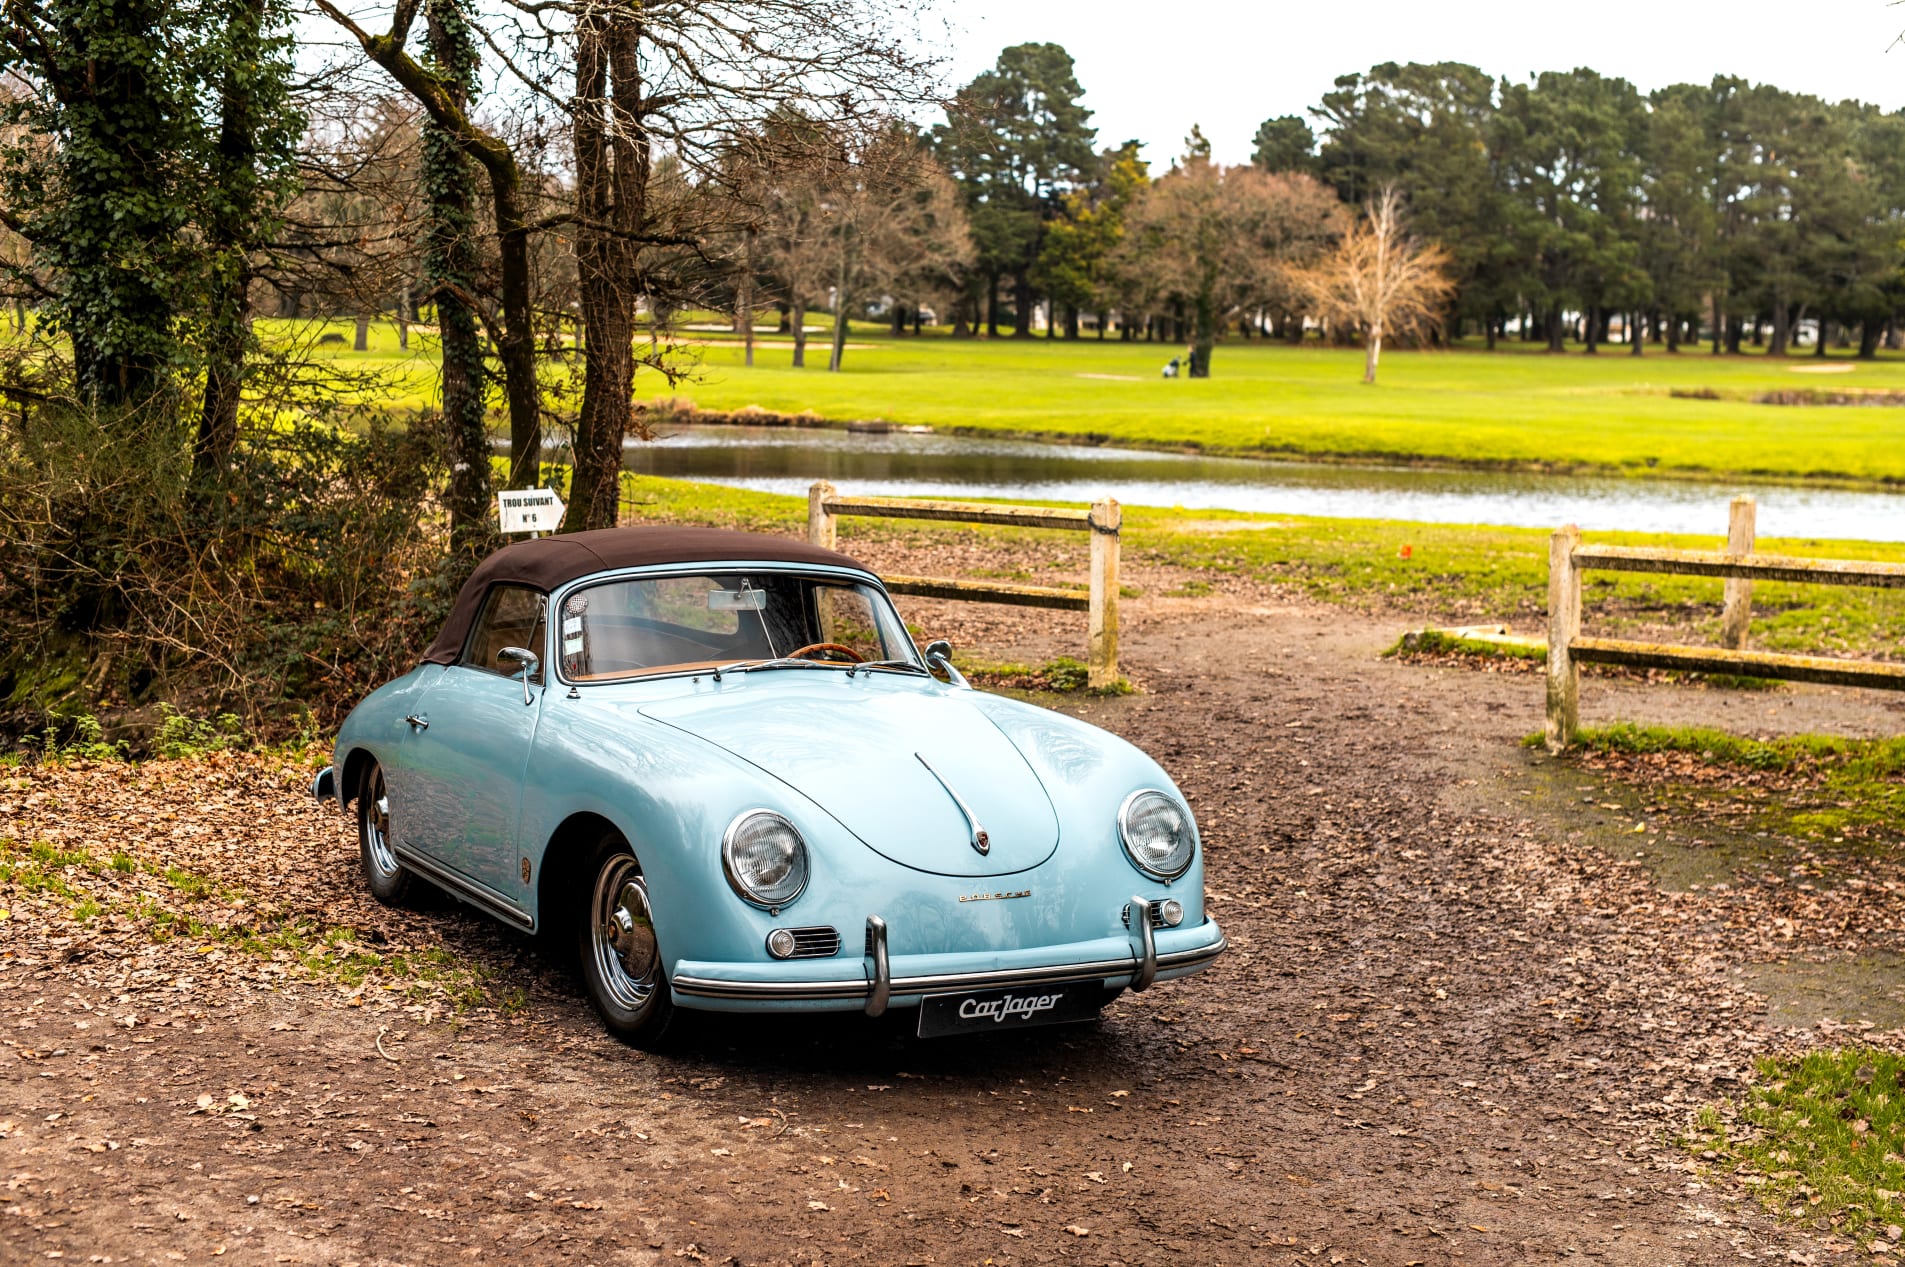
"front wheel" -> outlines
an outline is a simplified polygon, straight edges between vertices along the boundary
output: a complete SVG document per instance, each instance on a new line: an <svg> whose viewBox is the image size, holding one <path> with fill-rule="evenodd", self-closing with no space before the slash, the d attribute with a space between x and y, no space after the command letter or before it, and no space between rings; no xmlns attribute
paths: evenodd
<svg viewBox="0 0 1905 1267"><path fill-rule="evenodd" d="M404 905L411 896L415 881L413 875L398 862L391 845L390 832L390 808L388 790L380 766L373 762L365 772L357 799L357 812L362 870L369 890L379 902L394 906Z"/></svg>
<svg viewBox="0 0 1905 1267"><path fill-rule="evenodd" d="M673 1018L674 1009L653 924L649 890L637 860L625 841L612 834L602 839L584 873L587 879L586 903L576 924L581 971L592 1002L608 1031L620 1040L645 1049L659 1045Z"/></svg>

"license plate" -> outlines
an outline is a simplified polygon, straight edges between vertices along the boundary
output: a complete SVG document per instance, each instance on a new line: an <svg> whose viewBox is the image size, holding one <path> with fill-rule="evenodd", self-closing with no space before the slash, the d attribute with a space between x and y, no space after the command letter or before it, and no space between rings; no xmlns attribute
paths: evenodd
<svg viewBox="0 0 1905 1267"><path fill-rule="evenodd" d="M1109 996L1098 982L1088 981L1043 986L927 996L919 1008L918 1036L929 1037L971 1033L990 1033L1092 1019L1103 1007Z"/></svg>

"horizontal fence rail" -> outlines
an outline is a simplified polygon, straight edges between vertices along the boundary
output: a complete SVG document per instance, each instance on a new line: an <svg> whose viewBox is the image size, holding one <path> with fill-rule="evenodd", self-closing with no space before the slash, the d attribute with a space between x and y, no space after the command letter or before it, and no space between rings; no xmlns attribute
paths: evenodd
<svg viewBox="0 0 1905 1267"><path fill-rule="evenodd" d="M1905 664L1747 651L1720 650L1605 638L1576 637L1569 652L1575 661L1639 668L1727 673L1736 675L1880 689L1905 689Z"/></svg>
<svg viewBox="0 0 1905 1267"><path fill-rule="evenodd" d="M953 579L889 575L882 578L891 593L923 597L968 601L984 601L1000 604L1065 610L1090 611L1089 592L1047 587L972 582Z"/></svg>
<svg viewBox="0 0 1905 1267"><path fill-rule="evenodd" d="M1093 512L1084 510L890 498L850 498L835 496L827 500L826 509L832 515L899 518L1089 531Z"/></svg>
<svg viewBox="0 0 1905 1267"><path fill-rule="evenodd" d="M1905 690L1905 664L1751 651L1745 649L1753 582L1767 581L1905 588L1905 564L1753 554L1756 508L1752 498L1735 498L1731 506L1727 550L1716 553L1685 550L1581 544L1579 527L1570 525L1554 532L1550 551L1545 740L1550 752L1570 747L1579 728L1579 664L1584 663L1744 676L1876 689ZM1581 636L1582 572L1590 570L1709 577L1726 581L1719 648Z"/></svg>
<svg viewBox="0 0 1905 1267"><path fill-rule="evenodd" d="M1574 550L1576 568L1609 571L1638 572L1724 578L1883 587L1905 587L1905 564L1862 561L1829 560L1753 554L1738 556L1669 549L1583 545Z"/></svg>
<svg viewBox="0 0 1905 1267"><path fill-rule="evenodd" d="M1097 689L1117 683L1118 605L1121 511L1116 499L1102 498L1088 510L894 498L841 496L828 481L817 482L810 487L808 537L813 545L836 549L838 516L909 519L1088 532L1090 539L1090 581L1087 591L931 577L891 576L884 578L888 591L902 595L1087 612L1088 616L1088 682Z"/></svg>

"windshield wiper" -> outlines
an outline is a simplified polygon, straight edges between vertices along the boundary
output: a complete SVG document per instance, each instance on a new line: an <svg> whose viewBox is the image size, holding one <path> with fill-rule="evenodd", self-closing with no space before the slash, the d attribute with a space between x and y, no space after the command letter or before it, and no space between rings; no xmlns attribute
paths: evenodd
<svg viewBox="0 0 1905 1267"><path fill-rule="evenodd" d="M877 661L863 662L848 666L849 677L858 670L888 669L901 670L931 676L930 671L910 659L890 659Z"/></svg>
<svg viewBox="0 0 1905 1267"><path fill-rule="evenodd" d="M719 681L724 673L731 672L745 673L760 669L787 667L808 667L812 668L841 667L837 665L829 665L824 662L795 657L775 657L762 659L739 661L716 667L711 674L713 680Z"/></svg>

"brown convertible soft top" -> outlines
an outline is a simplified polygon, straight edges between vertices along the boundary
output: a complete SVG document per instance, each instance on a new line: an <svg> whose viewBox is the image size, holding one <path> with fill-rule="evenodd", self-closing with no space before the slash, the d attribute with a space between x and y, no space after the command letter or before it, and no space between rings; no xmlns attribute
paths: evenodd
<svg viewBox="0 0 1905 1267"><path fill-rule="evenodd" d="M634 567L701 562L783 562L844 567L870 571L864 565L845 555L790 538L703 527L647 526L586 531L516 542L483 559L465 583L448 618L422 662L448 664L457 660L490 587L497 584L522 584L547 593L572 580L598 572Z"/></svg>

